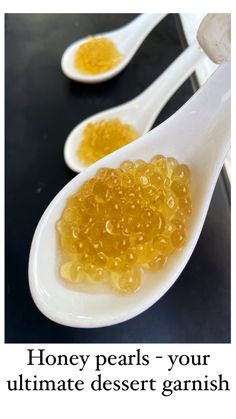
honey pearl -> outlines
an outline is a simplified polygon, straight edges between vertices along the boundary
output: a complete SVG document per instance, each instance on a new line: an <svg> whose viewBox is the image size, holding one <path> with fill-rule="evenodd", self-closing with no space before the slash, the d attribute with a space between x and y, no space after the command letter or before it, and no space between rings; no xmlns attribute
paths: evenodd
<svg viewBox="0 0 236 419"><path fill-rule="evenodd" d="M174 247L178 249L183 247L186 242L186 235L185 231L181 229L182 230L176 230L171 236L171 241Z"/></svg>
<svg viewBox="0 0 236 419"><path fill-rule="evenodd" d="M104 282L119 292L125 294L133 293L140 288L142 280L142 270L147 269L153 272L160 270L168 260L172 253L182 248L186 242L187 236L185 223L187 218L191 215L192 207L190 184L177 177L184 171L175 159L162 156L155 156L151 163L139 160L133 161L124 161L119 168L101 168L93 178L85 182L78 192L69 198L60 219L56 224L62 255L62 261L60 269L60 275L65 282L76 283L87 282L91 284L95 282ZM183 166L189 180L188 171Z"/></svg>
<svg viewBox="0 0 236 419"><path fill-rule="evenodd" d="M125 161L120 165L122 166L120 166L123 171L128 172L134 169L135 168L135 164L132 161L128 160L126 161Z"/></svg>
<svg viewBox="0 0 236 419"><path fill-rule="evenodd" d="M138 168L146 164L146 162L144 160L140 159L139 159L135 161L135 167Z"/></svg>
<svg viewBox="0 0 236 419"><path fill-rule="evenodd" d="M65 279L68 281L75 282L75 283L80 282L83 280L83 273L81 267L75 262L67 262L62 265L60 269L60 275Z"/></svg>
<svg viewBox="0 0 236 419"><path fill-rule="evenodd" d="M157 163L160 163L158 162L164 158L164 156L162 155L158 155L154 156L151 160L151 164L152 162L155 166Z"/></svg>
<svg viewBox="0 0 236 419"><path fill-rule="evenodd" d="M167 256L162 255L158 255L147 264L146 268L149 270L154 272L161 269L165 264L167 260Z"/></svg>
<svg viewBox="0 0 236 419"><path fill-rule="evenodd" d="M99 181L95 183L93 190L93 192L96 202L101 203L105 202L108 199L109 195L109 190L107 186L101 180L99 183Z"/></svg>
<svg viewBox="0 0 236 419"><path fill-rule="evenodd" d="M167 161L168 175L171 176L172 176L172 174L174 170L178 165L178 161L174 158L167 158L166 163Z"/></svg>
<svg viewBox="0 0 236 419"><path fill-rule="evenodd" d="M103 269L100 268L96 269L93 275L92 279L95 281L100 281L98 282L106 280L107 276L107 272Z"/></svg>
<svg viewBox="0 0 236 419"><path fill-rule="evenodd" d="M178 198L182 198L187 196L189 193L189 187L183 183L177 182L176 180L172 182L171 187L172 190Z"/></svg>
<svg viewBox="0 0 236 419"><path fill-rule="evenodd" d="M153 239L153 246L157 251L160 254L164 255L168 255L169 256L172 252L173 254L173 247L171 242L169 238L165 236L161 235L159 235Z"/></svg>
<svg viewBox="0 0 236 419"><path fill-rule="evenodd" d="M189 183L191 179L191 174L190 170L187 165L181 164L182 165L177 165L174 170L172 176L172 178L178 181L178 182L185 183Z"/></svg>
<svg viewBox="0 0 236 419"><path fill-rule="evenodd" d="M108 171L108 169L106 168L100 168L99 170L98 168L97 174L97 178L101 178L101 179L105 177Z"/></svg>
<svg viewBox="0 0 236 419"><path fill-rule="evenodd" d="M123 258L117 257L111 259L108 266L111 271L122 271L124 270L126 266L126 262Z"/></svg>
<svg viewBox="0 0 236 419"><path fill-rule="evenodd" d="M192 212L192 203L190 197L187 197L179 199L179 206L180 208L186 216L190 216Z"/></svg>
<svg viewBox="0 0 236 419"><path fill-rule="evenodd" d="M133 293L139 289L141 285L141 275L139 271L134 271L130 270L125 272L121 275L117 275L113 281L113 283L116 289L117 289L124 294L129 294Z"/></svg>

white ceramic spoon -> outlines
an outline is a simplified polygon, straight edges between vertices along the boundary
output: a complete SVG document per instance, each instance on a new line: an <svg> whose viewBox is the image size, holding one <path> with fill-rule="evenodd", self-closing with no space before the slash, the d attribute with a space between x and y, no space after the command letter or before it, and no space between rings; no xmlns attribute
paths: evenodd
<svg viewBox="0 0 236 419"><path fill-rule="evenodd" d="M80 160L77 154L78 149L83 137L83 131L87 124L91 122L96 122L100 120L107 120L115 118L119 118L124 123L128 123L135 127L140 136L148 132L160 112L173 94L192 73L201 60L207 57L196 42L184 51L151 85L135 98L121 105L98 113L86 119L77 125L70 133L66 140L64 148L64 159L69 168L78 173L87 168Z"/></svg>
<svg viewBox="0 0 236 419"><path fill-rule="evenodd" d="M81 44L87 41L88 37L82 39L75 42L68 47L63 54L61 62L61 67L64 74L71 79L81 82L88 83L98 83L110 79L122 71L128 64L146 37L152 30L167 14L142 14L126 25L116 30L95 35L96 37L105 36L114 42L118 48L119 52L123 54L123 58L117 66L106 72L96 75L89 75L81 74L74 66L75 54Z"/></svg>
<svg viewBox="0 0 236 419"><path fill-rule="evenodd" d="M40 310L49 318L64 325L79 327L100 327L115 324L134 317L148 308L158 300L174 283L184 268L190 257L196 244L204 222L218 176L229 148L230 130L230 62L222 64L205 84L195 94L190 100L171 117L163 123L136 141L118 150L92 165L77 176L62 189L51 203L43 215L36 229L31 248L29 263L29 283L33 299ZM192 173L193 213L190 220L188 228L189 237L187 243L183 249L170 257L165 267L156 274L146 274L141 289L133 295L127 296L107 292L97 293L87 293L72 289L63 284L58 272L60 254L55 227L56 221L60 218L68 197L76 192L86 180L94 176L100 167L117 167L126 159L142 159L149 161L156 153L174 157L190 166Z"/></svg>

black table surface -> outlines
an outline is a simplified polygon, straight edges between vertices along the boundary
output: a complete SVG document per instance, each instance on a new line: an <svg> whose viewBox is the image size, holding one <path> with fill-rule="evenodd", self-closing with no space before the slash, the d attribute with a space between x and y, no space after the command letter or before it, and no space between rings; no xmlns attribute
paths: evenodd
<svg viewBox="0 0 236 419"><path fill-rule="evenodd" d="M122 103L134 97L150 84L182 51L181 38L177 23L179 17L169 14L148 36L128 67L114 79L98 85L86 85L71 81L62 74L60 60L63 52L68 45L80 37L113 29L129 22L135 14L7 14L6 19L6 226L6 244L5 329L5 342L10 343L111 343L115 342L154 343L215 343L230 342L230 204L229 185L226 177L222 171L217 183L206 221L197 245L189 262L174 286L152 307L137 317L121 324L99 329L79 329L62 326L49 320L37 309L30 295L27 272L29 252L33 234L40 217L52 199L63 186L76 175L66 167L63 158L63 146L68 133L78 123L92 114ZM189 78L170 100L157 119L155 126L171 115L193 95L193 85Z"/></svg>

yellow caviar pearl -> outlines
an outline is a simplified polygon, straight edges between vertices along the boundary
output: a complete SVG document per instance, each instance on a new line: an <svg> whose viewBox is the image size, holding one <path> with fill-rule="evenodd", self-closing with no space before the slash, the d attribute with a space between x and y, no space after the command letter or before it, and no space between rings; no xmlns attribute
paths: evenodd
<svg viewBox="0 0 236 419"><path fill-rule="evenodd" d="M81 282L83 279L83 272L80 265L78 263L74 262L67 262L63 264L60 269L60 274L62 278L72 282Z"/></svg>
<svg viewBox="0 0 236 419"><path fill-rule="evenodd" d="M162 255L158 255L148 263L147 268L149 270L154 272L161 269L165 264L167 260L167 256Z"/></svg>
<svg viewBox="0 0 236 419"><path fill-rule="evenodd" d="M172 190L178 198L181 198L187 196L189 193L189 189L188 185L183 184L185 183L177 182L176 180L171 184L171 188Z"/></svg>
<svg viewBox="0 0 236 419"><path fill-rule="evenodd" d="M186 235L185 231L181 229L182 230L176 230L171 236L171 241L174 247L177 248L182 248L186 242Z"/></svg>
<svg viewBox="0 0 236 419"><path fill-rule="evenodd" d="M99 281L97 282L103 281L107 279L108 275L107 271L101 268L98 268L93 275L92 279L95 281Z"/></svg>
<svg viewBox="0 0 236 419"><path fill-rule="evenodd" d="M116 289L125 294L129 294L133 293L139 289L141 285L141 276L139 271L132 271L130 270L116 276L115 280L113 280L113 283Z"/></svg>
<svg viewBox="0 0 236 419"><path fill-rule="evenodd" d="M191 199L190 197L187 197L179 199L179 206L180 208L186 216L190 216L192 212L192 204Z"/></svg>
<svg viewBox="0 0 236 419"><path fill-rule="evenodd" d="M167 262L172 253L182 248L187 241L186 220L192 213L192 202L190 184L191 175L187 165L180 165L173 157L155 156L150 163L140 160L133 161L129 160L123 162L119 168L101 168L93 178L85 182L81 188L69 198L60 219L56 225L63 257L63 261L60 268L60 275L64 280L72 283L87 282L105 282L116 289L119 293L129 294L138 290L141 285L142 270L146 269L153 272L160 270Z"/></svg>
<svg viewBox="0 0 236 419"><path fill-rule="evenodd" d="M123 171L126 172L132 171L135 167L135 165L132 161L128 160L126 161L125 161L120 165L122 166L120 166Z"/></svg>
<svg viewBox="0 0 236 419"><path fill-rule="evenodd" d="M153 247L157 250L159 254L165 255L169 255L168 256L172 253L173 253L173 248L172 243L168 237L161 235L159 235L153 239Z"/></svg>
<svg viewBox="0 0 236 419"><path fill-rule="evenodd" d="M174 179L182 183L189 183L191 180L191 175L190 170L187 165L181 164L182 165L177 165L174 170L172 175L172 179Z"/></svg>

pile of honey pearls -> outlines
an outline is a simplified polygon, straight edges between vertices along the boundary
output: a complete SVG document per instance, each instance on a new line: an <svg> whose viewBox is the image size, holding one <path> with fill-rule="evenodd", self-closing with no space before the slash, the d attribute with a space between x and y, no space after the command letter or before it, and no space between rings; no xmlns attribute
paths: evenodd
<svg viewBox="0 0 236 419"><path fill-rule="evenodd" d="M87 41L80 46L75 55L75 68L83 74L88 74L95 75L103 73L110 70L118 65L121 60L122 60L123 56L118 50L115 44L109 39L105 37L90 37Z"/></svg>
<svg viewBox="0 0 236 419"><path fill-rule="evenodd" d="M144 271L158 271L163 267L172 253L183 247L186 241L186 221L192 211L192 205L190 185L191 175L189 168L184 164L180 164L173 157L167 158L157 155L148 163L142 160L130 161L123 162L119 168L102 168L97 171L96 176L85 182L78 192L71 196L57 225L62 255L62 263L60 267L60 274L63 279L72 283L91 282L106 282L122 294L131 294L140 288Z"/></svg>
<svg viewBox="0 0 236 419"><path fill-rule="evenodd" d="M87 124L83 132L83 137L79 148L77 154L79 158L85 165L89 165L100 159L105 156L133 141L138 138L138 134L134 127L128 124L123 123L117 118L109 120L101 120L97 122Z"/></svg>

